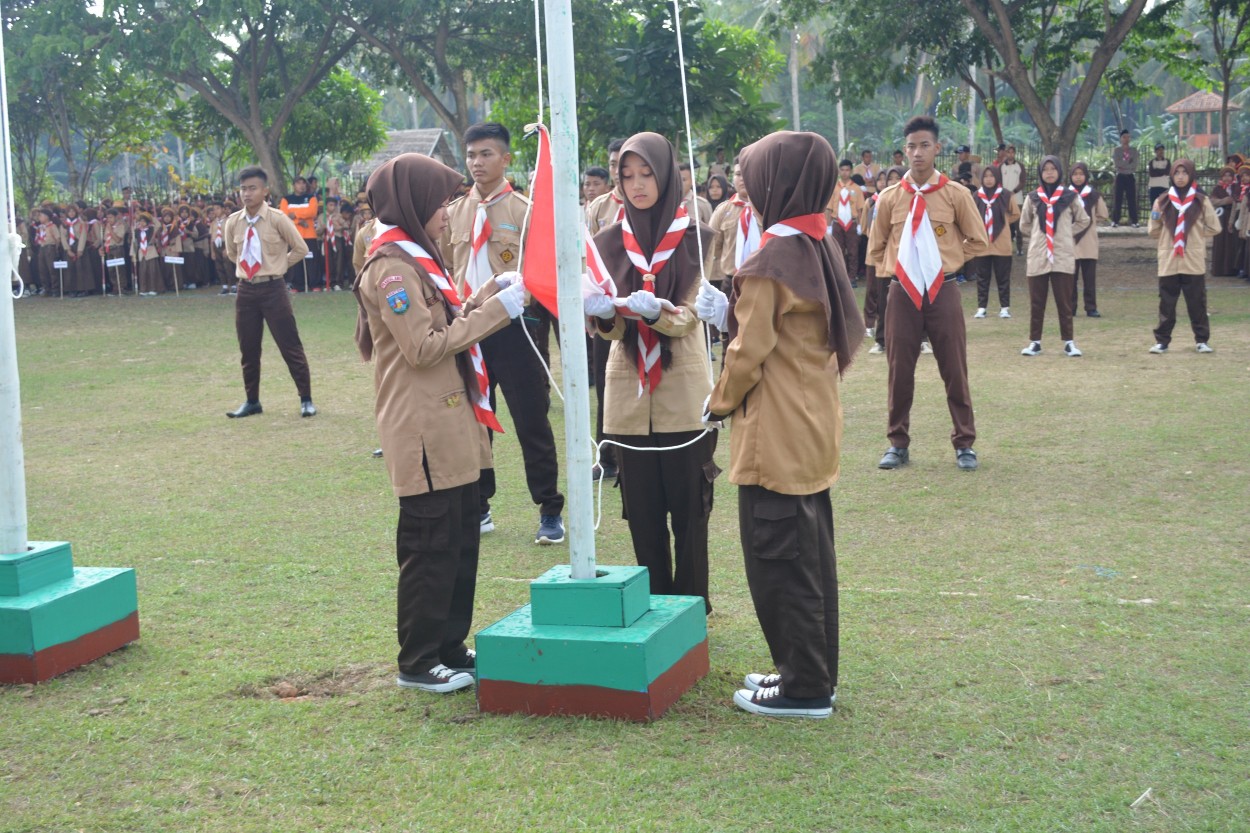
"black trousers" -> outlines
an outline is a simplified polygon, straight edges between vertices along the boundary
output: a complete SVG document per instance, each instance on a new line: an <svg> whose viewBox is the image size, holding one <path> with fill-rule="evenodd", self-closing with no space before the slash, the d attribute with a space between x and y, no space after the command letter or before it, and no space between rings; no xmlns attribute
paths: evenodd
<svg viewBox="0 0 1250 833"><path fill-rule="evenodd" d="M302 401L311 399L310 370L298 331L286 285L280 278L261 283L240 282L236 303L236 331L241 353L241 364L246 396L249 402L259 402L262 345L264 326L268 325L269 330L287 366Z"/></svg>
<svg viewBox="0 0 1250 833"><path fill-rule="evenodd" d="M775 666L782 679L782 694L794 698L820 698L830 696L838 682L839 635L838 628L838 595L833 518L829 490L801 496L779 494L759 486L739 486L739 518L746 577L761 628Z"/></svg>
<svg viewBox="0 0 1250 833"><path fill-rule="evenodd" d="M1126 199L1130 221L1133 225L1138 223L1138 215L1136 178L1134 174L1116 174L1114 184L1114 197L1112 213L1112 220L1115 224L1120 222L1122 211L1122 200Z"/></svg>
<svg viewBox="0 0 1250 833"><path fill-rule="evenodd" d="M1189 319L1196 343L1207 343L1210 338L1210 328L1207 307L1204 275L1169 275L1159 277L1159 323L1153 333L1157 342L1166 346L1170 344L1176 320L1176 308L1179 297L1184 294Z"/></svg>
<svg viewBox="0 0 1250 833"><path fill-rule="evenodd" d="M651 592L660 595L703 596L709 612L712 608L708 599L708 521L712 508L714 479L720 473L713 459L718 433L713 432L688 447L674 451L634 451L618 448L623 515L628 522L637 563L648 568ZM624 444L637 447L667 447L680 445L696 437L700 431L614 436ZM670 517L672 526L672 544L669 529Z"/></svg>
<svg viewBox="0 0 1250 833"><path fill-rule="evenodd" d="M554 437L548 416L550 397L545 373L540 362L521 329L525 324L519 318L481 342L482 354L490 381L491 408L497 407L497 389L501 390L511 416L524 463L527 485L533 502L539 506L541 515L561 515L565 498L558 488L558 462ZM489 512L489 501L496 492L495 472L492 468L481 470L480 495L480 513Z"/></svg>
<svg viewBox="0 0 1250 833"><path fill-rule="evenodd" d="M990 285L991 271L996 282L1000 308L1010 307L1010 282L1012 259L1010 255L987 255L973 259L972 271L976 274L978 308L986 308L988 304Z"/></svg>
<svg viewBox="0 0 1250 833"><path fill-rule="evenodd" d="M456 666L464 659L466 639L471 627L479 553L478 484L472 483L422 495L401 497L396 537L396 550L399 573L397 592L398 667L401 672L410 675L420 674L439 664Z"/></svg>
<svg viewBox="0 0 1250 833"><path fill-rule="evenodd" d="M1073 310L1077 309L1078 285L1083 279L1083 294L1084 310L1088 313L1097 310L1096 291L1096 276L1098 259L1076 259L1075 264L1075 270L1073 278L1072 305Z"/></svg>
<svg viewBox="0 0 1250 833"><path fill-rule="evenodd" d="M285 281L298 292L304 292L306 287L305 276L307 277L307 289L311 290L315 287L320 287L324 285L324 262L321 255L319 242L315 239L305 239L311 254L311 258L306 257L301 261L295 264L286 272Z"/></svg>

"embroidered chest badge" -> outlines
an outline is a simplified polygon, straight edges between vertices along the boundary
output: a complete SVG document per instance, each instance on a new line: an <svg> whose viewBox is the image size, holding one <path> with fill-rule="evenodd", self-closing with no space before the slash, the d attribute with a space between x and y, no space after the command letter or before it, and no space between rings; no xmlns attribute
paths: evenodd
<svg viewBox="0 0 1250 833"><path fill-rule="evenodd" d="M405 289L401 287L386 294L386 300L388 305L394 313L399 314L406 312L410 304L409 298Z"/></svg>

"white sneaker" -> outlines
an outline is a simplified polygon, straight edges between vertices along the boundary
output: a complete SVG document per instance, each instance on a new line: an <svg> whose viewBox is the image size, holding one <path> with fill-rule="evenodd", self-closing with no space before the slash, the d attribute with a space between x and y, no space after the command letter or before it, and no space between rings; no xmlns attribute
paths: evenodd
<svg viewBox="0 0 1250 833"><path fill-rule="evenodd" d="M744 685L746 690L753 692L768 688L777 687L781 685L781 678L779 674L771 674L749 673L744 677ZM832 704L836 702L836 690L831 694L830 703Z"/></svg>
<svg viewBox="0 0 1250 833"><path fill-rule="evenodd" d="M986 308L978 308L976 312L973 317L976 319L982 319L986 318Z"/></svg>
<svg viewBox="0 0 1250 833"><path fill-rule="evenodd" d="M1002 307L1000 310L999 317L1005 319L1011 318L1011 315L1009 311L1009 307Z"/></svg>
<svg viewBox="0 0 1250 833"><path fill-rule="evenodd" d="M1034 356L1039 355L1042 351L1041 343L1035 341L1029 343L1029 345L1021 351L1021 355L1028 356Z"/></svg>
<svg viewBox="0 0 1250 833"><path fill-rule="evenodd" d="M873 339L875 336L875 328L866 328L865 333L865 337L868 339Z"/></svg>
<svg viewBox="0 0 1250 833"><path fill-rule="evenodd" d="M1212 353L1215 351L1207 343L1203 342L1196 345L1196 351L1199 353Z"/></svg>
<svg viewBox="0 0 1250 833"><path fill-rule="evenodd" d="M1065 342L1064 349L1065 354L1070 357L1079 357L1083 355L1082 351L1077 347L1074 341L1070 340L1070 341Z"/></svg>
<svg viewBox="0 0 1250 833"><path fill-rule="evenodd" d="M869 354L883 354L885 351L883 347L878 343L874 342L872 346L869 350Z"/></svg>
<svg viewBox="0 0 1250 833"><path fill-rule="evenodd" d="M769 687L754 692L744 689L736 692L733 699L736 706L750 713L775 717L791 717L815 719L828 718L832 712L832 700L826 703L823 698L808 700L798 700L786 697L781 692L780 687Z"/></svg>
<svg viewBox="0 0 1250 833"><path fill-rule="evenodd" d="M1167 352L1168 348L1167 346L1160 343L1157 343L1148 351L1153 354L1163 354Z"/></svg>
<svg viewBox="0 0 1250 833"><path fill-rule="evenodd" d="M485 534L494 531L495 528L490 511L487 511L481 514L480 519L480 534Z"/></svg>
<svg viewBox="0 0 1250 833"><path fill-rule="evenodd" d="M927 340L921 342L921 354L932 354L932 348Z"/></svg>

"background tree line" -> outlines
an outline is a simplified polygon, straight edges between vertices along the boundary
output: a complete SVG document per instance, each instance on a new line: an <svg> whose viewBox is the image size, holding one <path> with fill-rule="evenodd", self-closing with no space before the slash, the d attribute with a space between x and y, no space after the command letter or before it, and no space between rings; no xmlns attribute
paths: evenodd
<svg viewBox="0 0 1250 833"><path fill-rule="evenodd" d="M386 127L437 125L450 131L457 146L465 127L488 114L518 129L538 113L532 0L104 0L10 0L3 9L16 187L26 205L51 191L53 166L71 196L81 196L102 170L123 156L135 166L169 166L185 177L187 156L194 153L206 188L226 182L233 169L254 160L275 173L279 192L294 173L361 159L383 144ZM699 0L681 5L695 144L732 149L782 125L820 130L843 150L896 145L902 121L919 111L938 115L948 136L990 142L1034 140L1044 150L1070 158L1079 145L1099 145L1122 125L1142 135L1165 132L1160 95L1212 88L1229 104L1244 98L1250 40L1250 0L926 0L878 0L866 5L825 0ZM606 140L648 128L685 142L671 3L666 0L573 0L583 156L601 160ZM1245 143L1245 122L1224 116L1224 148Z"/></svg>

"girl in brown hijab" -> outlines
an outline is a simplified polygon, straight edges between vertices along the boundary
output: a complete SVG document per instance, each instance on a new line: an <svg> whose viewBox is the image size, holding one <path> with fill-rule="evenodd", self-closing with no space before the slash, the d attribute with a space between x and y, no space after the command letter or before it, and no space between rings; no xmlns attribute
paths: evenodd
<svg viewBox="0 0 1250 833"><path fill-rule="evenodd" d="M377 234L354 288L359 306L356 340L363 358L375 360L377 428L400 511L397 531L399 686L443 693L473 685L474 652L464 644L471 626L479 547L478 477L491 458L486 426L499 428L485 395L488 372L477 353L477 342L507 325L523 309L524 287L515 272L495 277L466 300L459 299L435 244L447 226L446 203L462 178L459 173L426 156L410 153L390 159L372 174L365 189L378 219Z"/></svg>
<svg viewBox="0 0 1250 833"><path fill-rule="evenodd" d="M779 132L747 147L740 156L743 176L764 230L760 248L743 263L733 278L726 328L731 335L723 371L708 404L709 415L733 415L729 479L739 487L739 523L747 580L776 673L747 675L733 702L746 711L767 715L820 718L829 716L838 678L838 594L830 488L838 476L842 425L839 382L864 337L864 327L844 264L826 233L823 210L833 193L838 161L828 141L813 133ZM699 310L716 310L716 289L704 287Z"/></svg>
<svg viewBox="0 0 1250 833"><path fill-rule="evenodd" d="M974 205L983 216L990 244L984 255L974 259L970 270L976 278L978 303L974 319L985 319L987 312L991 274L995 279L1000 307L999 318L1010 318L1010 286L1012 262L1012 248L1010 228L1019 220L1020 212L1014 193L1003 188L1001 170L997 165L987 165L982 172L979 187L973 191Z"/></svg>
<svg viewBox="0 0 1250 833"><path fill-rule="evenodd" d="M628 139L621 148L618 179L625 201L625 219L600 231L593 240L622 300L618 306L602 295L588 297L586 309L599 336L612 342L607 364L603 414L603 432L624 446L647 449L686 446L668 451L617 449L624 518L628 521L637 562L648 569L652 594L708 596L708 521L712 505L713 481L719 471L712 459L717 438L714 431L702 437L701 406L711 388L710 362L703 327L692 309L700 278L698 234L703 236L703 251L709 247L712 231L686 215L676 154L668 140L656 133L640 133Z"/></svg>
<svg viewBox="0 0 1250 833"><path fill-rule="evenodd" d="M1237 230L1232 222L1234 209L1240 195L1237 185L1236 171L1231 166L1225 166L1220 172L1219 182L1212 190L1210 197L1220 221L1222 231L1214 239L1210 271L1213 276L1235 276L1240 268L1241 262Z"/></svg>
<svg viewBox="0 0 1250 833"><path fill-rule="evenodd" d="M1083 162L1073 163L1068 182L1090 219L1090 224L1083 230L1074 234L1075 252L1075 264L1072 295L1072 306L1074 313L1077 307L1078 283L1083 282L1083 304L1087 317L1098 318L1102 315L1097 307L1096 273L1099 256L1099 236L1098 227L1100 223L1109 223L1110 213L1105 200L1091 181L1089 167Z"/></svg>
<svg viewBox="0 0 1250 833"><path fill-rule="evenodd" d="M1074 236L1084 230L1091 221L1077 199L1077 193L1064 185L1063 163L1058 157L1050 155L1043 157L1038 167L1039 185L1035 191L1027 195L1021 216L1020 232L1030 234L1025 266L1030 294L1030 313L1029 344L1020 351L1023 356L1036 356L1042 352L1042 334L1048 293L1053 289L1061 337L1064 343L1064 354L1070 358L1083 355L1074 340L1073 313L1074 275L1076 258Z"/></svg>
<svg viewBox="0 0 1250 833"><path fill-rule="evenodd" d="M1205 287L1206 261L1206 242L1220 232L1220 223L1210 199L1197 188L1195 166L1189 159L1179 159L1172 166L1170 189L1153 204L1147 232L1158 239L1159 320L1154 332L1156 342L1149 352L1158 354L1167 353L1175 324L1177 300L1183 292L1198 353L1214 353L1209 344L1210 331Z"/></svg>

